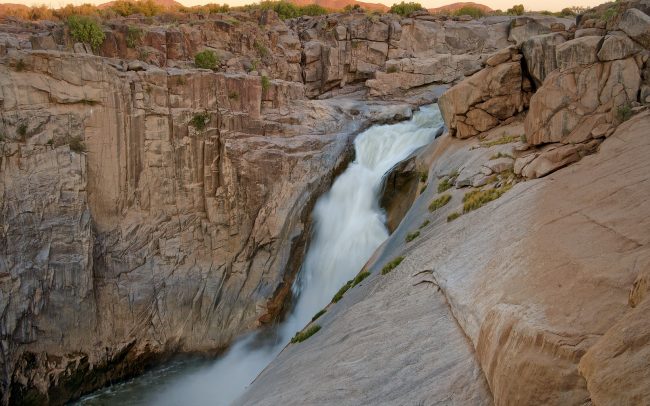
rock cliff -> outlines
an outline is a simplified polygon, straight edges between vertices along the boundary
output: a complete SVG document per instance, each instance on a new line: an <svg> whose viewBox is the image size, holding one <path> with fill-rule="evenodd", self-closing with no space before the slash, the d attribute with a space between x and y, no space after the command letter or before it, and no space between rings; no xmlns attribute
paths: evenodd
<svg viewBox="0 0 650 406"><path fill-rule="evenodd" d="M2 404L63 403L108 383L137 373L177 352L216 354L240 334L272 321L282 310L309 239L311 206L346 160L350 139L365 125L408 118L412 107L435 100L440 85L454 85L439 101L449 132L416 159L430 167L426 190L408 182L409 200L420 196L369 269L374 270L400 252L408 258L389 276L373 275L324 315L321 331L307 342L287 347L253 385L243 403L334 402L505 404L612 402L620 393L613 385L633 373L617 366L630 363L642 370L647 351L642 315L647 287L644 223L648 170L641 159L648 146L642 130L650 123L644 105L649 102L648 17L642 2L620 4L616 18L603 26L596 17L571 21L544 16L496 17L464 22L427 14L404 19L393 15L338 14L282 21L272 12L233 13L169 22L139 18L104 21L105 41L94 53L87 45L73 42L65 24L6 20L0 26L0 352ZM452 222L444 221L467 189L504 195L488 209L470 210ZM452 204L434 212L418 239L404 247L404 235L419 224L442 179L451 187ZM194 54L205 49L214 51L220 61L215 71L194 68ZM645 378L629 384L629 402L647 398ZM356 386L337 392L352 376ZM546 176L595 152L581 162Z"/></svg>

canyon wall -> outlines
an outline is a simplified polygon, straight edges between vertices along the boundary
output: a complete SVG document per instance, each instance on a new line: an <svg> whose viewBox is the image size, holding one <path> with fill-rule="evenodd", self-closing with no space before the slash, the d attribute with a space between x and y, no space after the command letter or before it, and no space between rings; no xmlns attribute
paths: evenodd
<svg viewBox="0 0 650 406"><path fill-rule="evenodd" d="M281 310L309 239L311 205L346 159L347 146L357 130L365 125L408 117L409 106L390 106L378 100L406 100L411 106L434 100L432 87L482 77L493 85L481 90L477 100L446 123L452 131L472 137L485 130L510 125L523 132L523 111L544 110L544 85L536 91L537 81L562 83L553 67L535 69L538 57L526 59L525 43L540 35L559 36L568 44L577 35L571 21L547 17L492 17L475 21L461 21L425 15L405 19L392 15L342 14L282 21L272 12L250 12L168 22L135 17L105 22L106 39L94 56L89 46L72 41L65 25L47 22L29 23L8 20L0 24L0 223L1 386L3 403L62 403L112 381L134 374L176 352L216 354L240 334L273 320ZM594 74L606 82L611 72L644 73L647 67L634 46L632 51L611 56ZM593 126L608 124L603 137L615 127L613 102L632 99L633 89L646 89L639 79L622 91L613 84ZM527 149L543 158L565 140L542 135L553 120L526 118L526 128L538 128ZM215 71L195 69L193 55L206 48L215 51L221 63ZM469 169L459 177L459 186L483 182ZM585 152L596 150L590 136L582 140ZM581 52L567 51L563 64L580 56ZM135 46L128 34L140 30ZM487 380L475 386L484 394ZM473 130L456 130L461 122ZM525 169L541 177L544 170ZM481 371L471 363L472 377ZM584 156L582 146L573 155Z"/></svg>

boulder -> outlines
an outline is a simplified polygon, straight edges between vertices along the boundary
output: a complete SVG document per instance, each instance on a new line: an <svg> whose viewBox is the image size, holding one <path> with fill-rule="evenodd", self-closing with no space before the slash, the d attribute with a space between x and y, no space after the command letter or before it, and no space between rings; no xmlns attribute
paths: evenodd
<svg viewBox="0 0 650 406"><path fill-rule="evenodd" d="M588 139L593 127L606 123L613 123L616 119L618 108L636 101L640 86L641 79L638 65L633 57L605 62L599 62L584 66L579 66L563 71L557 70L549 74L543 84L531 98L529 110L525 120L525 131L528 142L534 145L557 142L579 142ZM594 86L595 82L601 85Z"/></svg>
<svg viewBox="0 0 650 406"><path fill-rule="evenodd" d="M522 110L527 105L528 97L527 92L523 89L524 81L522 77L521 64L517 62L508 62L493 67L489 66L451 88L441 96L438 102L445 122L451 134L461 138L466 138L495 127L501 120L505 120Z"/></svg>
<svg viewBox="0 0 650 406"><path fill-rule="evenodd" d="M645 48L650 48L650 16L635 8L630 8L623 13L619 25L620 29L624 31L628 36Z"/></svg>
<svg viewBox="0 0 650 406"><path fill-rule="evenodd" d="M565 70L580 65L587 65L598 61L597 53L602 37L598 36L588 36L574 39L561 44L556 47L556 61L558 69Z"/></svg>
<svg viewBox="0 0 650 406"><path fill-rule="evenodd" d="M624 59L641 51L641 47L624 34L620 34L616 35L607 35L604 40L597 54L598 59L602 61L609 61L619 59Z"/></svg>
<svg viewBox="0 0 650 406"><path fill-rule="evenodd" d="M557 33L552 33L533 37L524 42L521 47L522 53L526 61L528 72L533 79L538 88L549 73L557 68L556 55L556 47L561 44L565 43L566 39L565 35Z"/></svg>

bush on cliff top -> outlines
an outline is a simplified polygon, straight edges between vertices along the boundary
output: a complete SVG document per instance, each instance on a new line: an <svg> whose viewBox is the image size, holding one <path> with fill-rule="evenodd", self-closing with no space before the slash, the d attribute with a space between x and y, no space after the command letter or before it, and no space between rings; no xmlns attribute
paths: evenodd
<svg viewBox="0 0 650 406"><path fill-rule="evenodd" d="M392 260L388 263L382 268L381 273L383 275L387 274L397 267L404 259L404 257L402 256L398 256Z"/></svg>
<svg viewBox="0 0 650 406"><path fill-rule="evenodd" d="M316 4L312 4L301 7L287 1L282 0L280 1L262 1L259 5L260 9L265 10L274 10L282 20L287 19L296 18L302 16L314 16L327 14L328 10L323 7Z"/></svg>
<svg viewBox="0 0 650 406"><path fill-rule="evenodd" d="M70 34L73 39L78 42L89 44L95 52L101 45L105 39L105 35L100 25L97 20L91 17L74 15L69 17L67 21L67 25L70 31Z"/></svg>
<svg viewBox="0 0 650 406"><path fill-rule="evenodd" d="M458 16L464 15L468 15L476 19L482 17L483 17L487 14L483 10L477 7L471 6L464 6L459 9L453 12L453 15Z"/></svg>
<svg viewBox="0 0 650 406"><path fill-rule="evenodd" d="M394 14L398 14L403 16L407 16L412 13L418 11L425 10L420 3L412 2L408 2L401 1L403 2L393 4L390 9L389 12Z"/></svg>

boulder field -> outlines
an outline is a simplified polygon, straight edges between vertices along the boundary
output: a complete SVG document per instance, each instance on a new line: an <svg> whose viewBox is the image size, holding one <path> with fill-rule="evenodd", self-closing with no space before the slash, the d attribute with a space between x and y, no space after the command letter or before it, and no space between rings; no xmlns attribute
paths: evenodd
<svg viewBox="0 0 650 406"><path fill-rule="evenodd" d="M650 403L648 291L650 253L648 249L650 121L650 5L636 0L600 6L572 20L537 15L493 17L467 21L429 15L334 14L283 21L269 10L186 17L174 23L137 17L104 21L105 40L97 50L73 41L65 24L6 20L0 23L0 395L3 404L62 404L109 383L133 375L178 353L218 354L239 335L275 320L281 314L309 240L313 203L350 159L350 141L366 126L409 118L413 109L437 99L448 131L391 175L427 173L426 186L409 184L403 200L392 190L391 237L365 267L373 273L316 321L322 329L303 343L289 344L253 383L240 404L556 404L633 405ZM212 49L221 63L214 71L193 67L195 53ZM397 255L405 258L390 272L378 272ZM404 236L416 229L421 234L407 243Z"/></svg>

